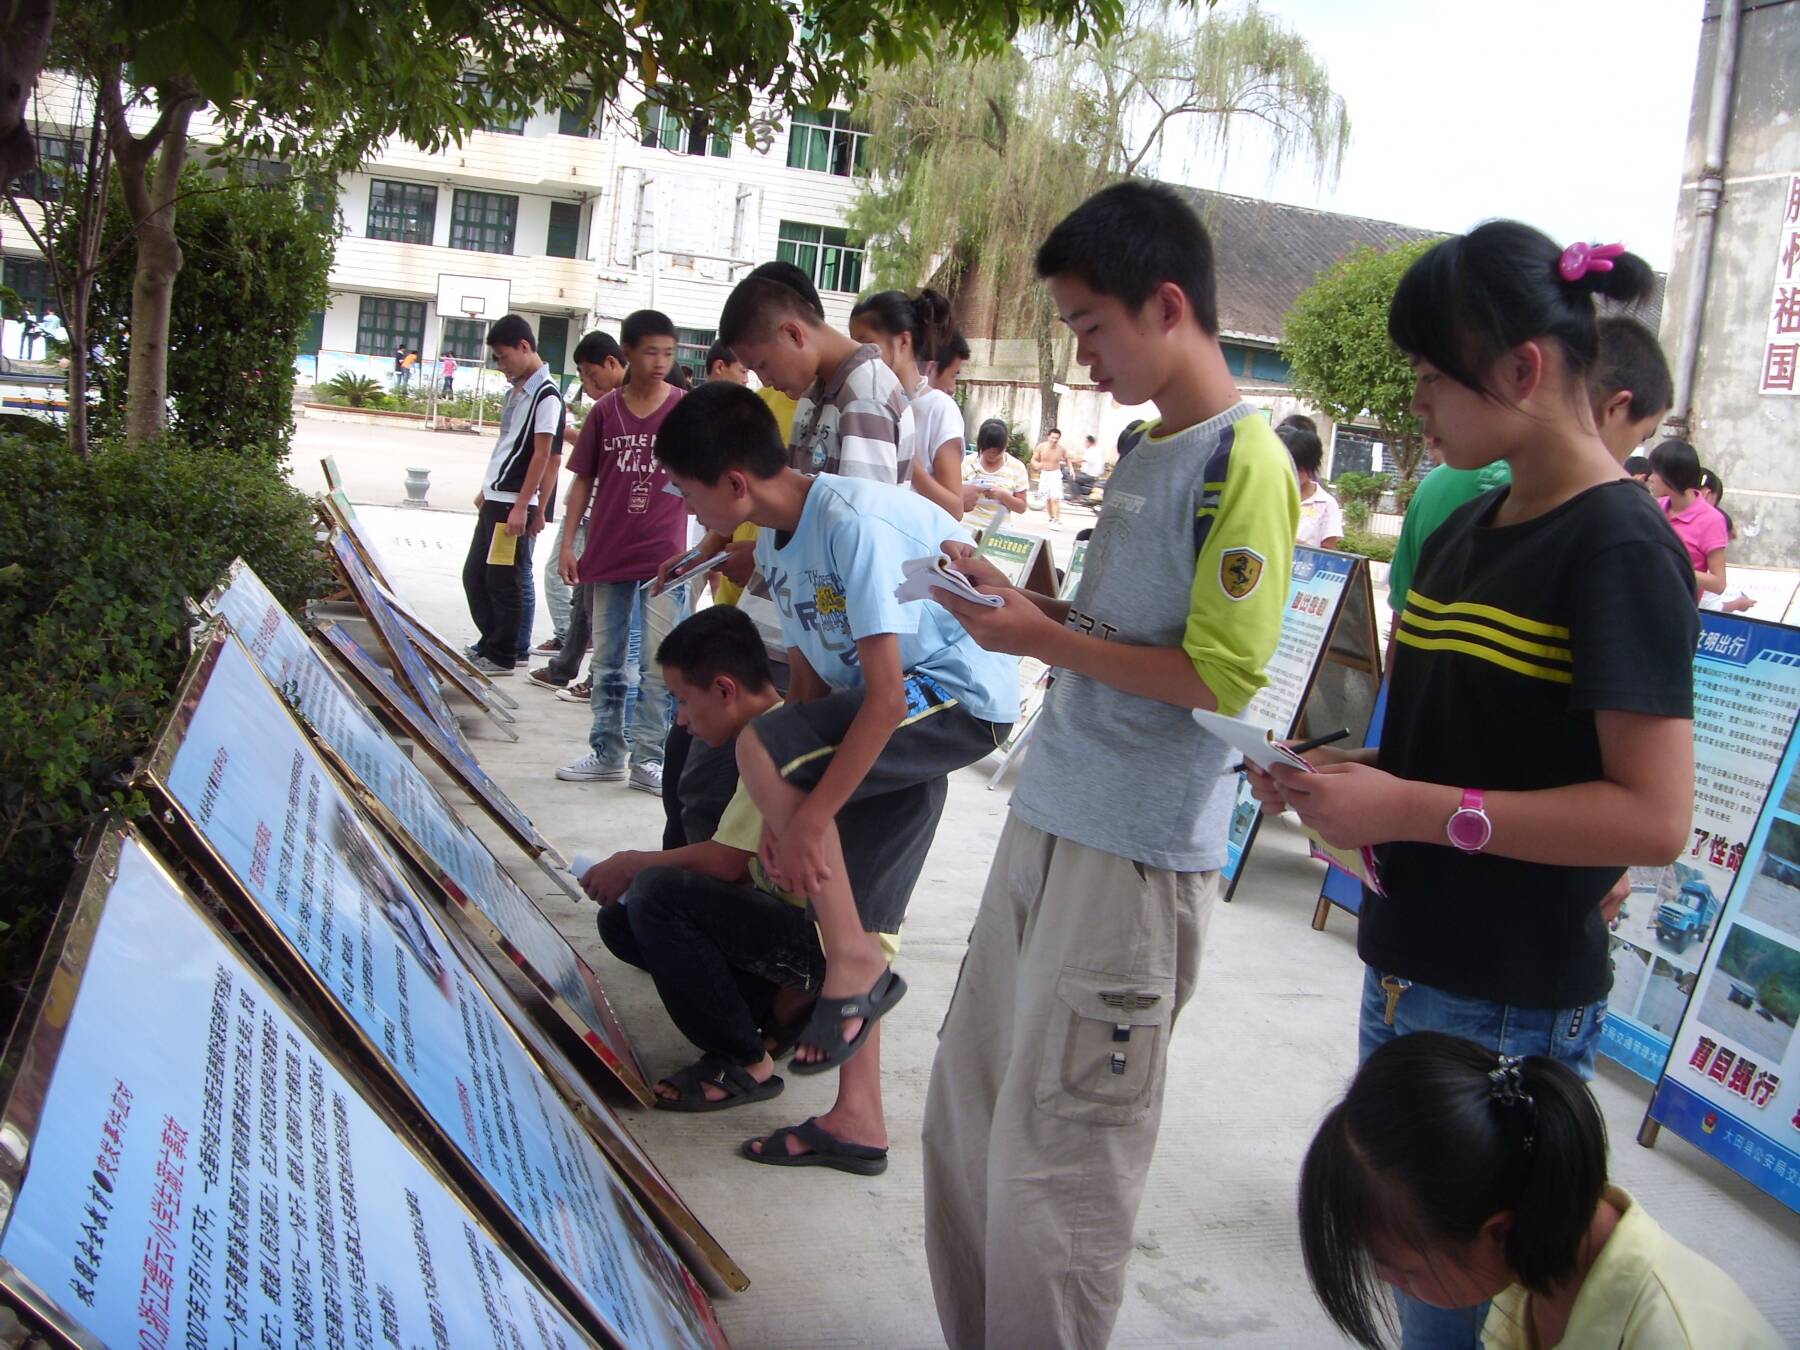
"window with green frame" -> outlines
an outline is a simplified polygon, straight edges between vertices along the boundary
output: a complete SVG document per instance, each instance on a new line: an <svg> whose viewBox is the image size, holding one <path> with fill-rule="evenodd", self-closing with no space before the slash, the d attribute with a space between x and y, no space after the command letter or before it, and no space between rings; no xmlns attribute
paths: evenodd
<svg viewBox="0 0 1800 1350"><path fill-rule="evenodd" d="M557 201L550 203L545 252L548 256L574 259L579 256L581 206L577 203Z"/></svg>
<svg viewBox="0 0 1800 1350"><path fill-rule="evenodd" d="M44 260L7 256L0 267L0 280L19 296L22 306L34 317L59 307L48 265Z"/></svg>
<svg viewBox="0 0 1800 1350"><path fill-rule="evenodd" d="M717 335L715 329L700 329L677 327L676 362L686 368L696 383L705 378L705 366L706 356Z"/></svg>
<svg viewBox="0 0 1800 1350"><path fill-rule="evenodd" d="M591 90L573 86L565 95L565 101L558 109L558 134L580 137L590 137L596 133L596 106Z"/></svg>
<svg viewBox="0 0 1800 1350"><path fill-rule="evenodd" d="M818 290L853 293L861 290L865 251L860 242L853 243L844 229L782 220L779 225L777 258L798 267L809 276Z"/></svg>
<svg viewBox="0 0 1800 1350"><path fill-rule="evenodd" d="M488 324L482 320L457 318L445 320L442 347L439 355L446 352L461 362L479 363L485 358L483 348Z"/></svg>
<svg viewBox="0 0 1800 1350"><path fill-rule="evenodd" d="M729 157L731 149L731 132L729 128L715 128L706 114L697 114L691 120L673 112L653 100L647 100L640 109L640 143L647 148L658 148L694 156Z"/></svg>
<svg viewBox="0 0 1800 1350"><path fill-rule="evenodd" d="M459 189L454 192L449 246L458 249L504 254L513 253L518 203L517 196Z"/></svg>
<svg viewBox="0 0 1800 1350"><path fill-rule="evenodd" d="M360 301L356 349L358 353L391 357L396 346L403 345L409 350L422 349L426 315L426 303L364 295Z"/></svg>
<svg viewBox="0 0 1800 1350"><path fill-rule="evenodd" d="M372 239L431 244L434 238L437 191L436 186L391 180L373 179L369 185L369 207L365 236Z"/></svg>
<svg viewBox="0 0 1800 1350"><path fill-rule="evenodd" d="M484 129L498 134L523 135L528 113L517 113L509 116L506 111L497 111L497 119L486 124ZM465 72L459 78L466 94L474 95L486 92L485 83L478 72Z"/></svg>
<svg viewBox="0 0 1800 1350"><path fill-rule="evenodd" d="M787 164L791 168L831 173L838 176L857 177L866 175L867 129L853 125L850 113L839 108L819 111L798 110L793 115L790 129Z"/></svg>

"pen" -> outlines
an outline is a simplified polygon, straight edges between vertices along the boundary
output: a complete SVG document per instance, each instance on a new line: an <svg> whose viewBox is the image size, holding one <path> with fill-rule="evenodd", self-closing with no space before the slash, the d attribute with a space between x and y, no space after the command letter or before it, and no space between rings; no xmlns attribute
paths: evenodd
<svg viewBox="0 0 1800 1350"><path fill-rule="evenodd" d="M1302 754L1347 738L1351 732L1346 728L1342 728L1330 733L1286 747L1293 754ZM1241 762L1227 772L1233 774L1244 772L1248 765Z"/></svg>

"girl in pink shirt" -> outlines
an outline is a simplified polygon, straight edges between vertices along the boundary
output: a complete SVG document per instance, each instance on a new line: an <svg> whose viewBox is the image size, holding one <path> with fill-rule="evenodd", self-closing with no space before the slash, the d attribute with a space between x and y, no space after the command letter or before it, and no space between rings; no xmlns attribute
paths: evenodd
<svg viewBox="0 0 1800 1350"><path fill-rule="evenodd" d="M1659 444L1650 452L1650 490L1659 497L1673 529L1689 554L1700 592L1719 594L1725 589L1729 527L1722 513L1700 496L1701 470L1696 449L1685 441L1670 439Z"/></svg>

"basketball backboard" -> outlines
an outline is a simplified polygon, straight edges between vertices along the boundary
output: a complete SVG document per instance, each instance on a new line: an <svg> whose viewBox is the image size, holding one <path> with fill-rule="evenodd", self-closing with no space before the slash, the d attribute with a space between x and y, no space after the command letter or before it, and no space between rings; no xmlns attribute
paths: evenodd
<svg viewBox="0 0 1800 1350"><path fill-rule="evenodd" d="M440 318L459 318L483 320L491 323L510 311L510 280L500 278L440 273L437 280L436 306Z"/></svg>

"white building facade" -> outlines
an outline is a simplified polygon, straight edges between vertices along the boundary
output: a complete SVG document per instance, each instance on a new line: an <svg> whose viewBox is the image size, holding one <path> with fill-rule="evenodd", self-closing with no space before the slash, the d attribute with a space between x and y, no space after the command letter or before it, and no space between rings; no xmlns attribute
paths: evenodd
<svg viewBox="0 0 1800 1350"><path fill-rule="evenodd" d="M445 349L466 365L482 362L485 322L437 311L440 276L482 277L509 283L509 308L531 321L543 355L558 374L574 375L573 351L583 333L598 327L617 335L619 320L637 308L660 308L678 325L681 362L697 373L730 289L752 266L781 257L811 274L831 322L842 327L865 275L863 249L846 231L845 215L861 186L864 136L843 109L789 114L753 148L742 133L720 134L652 107L590 115L552 108L504 127L474 131L458 146L432 153L399 141L386 145L359 171L341 177L336 205L341 231L330 275L331 300L303 342L302 379L326 380L339 370L390 377L396 345L418 350L428 371ZM40 310L49 286L35 246L14 221L0 232L6 279ZM40 89L40 148L59 156L82 134L71 90ZM204 146L208 128L197 119L193 138Z"/></svg>

